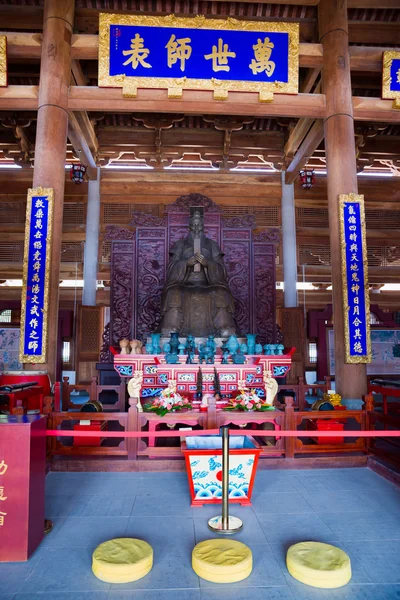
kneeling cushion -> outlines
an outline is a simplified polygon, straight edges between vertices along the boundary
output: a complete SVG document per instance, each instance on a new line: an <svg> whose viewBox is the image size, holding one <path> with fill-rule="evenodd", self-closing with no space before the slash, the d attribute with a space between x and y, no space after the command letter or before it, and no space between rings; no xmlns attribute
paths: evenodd
<svg viewBox="0 0 400 600"><path fill-rule="evenodd" d="M102 581L109 583L125 583L135 581L142 578L149 573L153 565L153 549L148 543L142 540L130 538L119 538L110 540L99 545L93 553L92 570L95 576Z"/></svg>
<svg viewBox="0 0 400 600"><path fill-rule="evenodd" d="M290 547L287 553L286 562L289 573L296 579L303 583L314 587L323 588L337 588L345 585L351 580L351 565L349 556L341 549L328 544L316 542L301 542Z"/></svg>
<svg viewBox="0 0 400 600"><path fill-rule="evenodd" d="M252 554L250 549L243 543L229 539L219 539L217 538L204 541L196 545L192 554L192 568L198 576L208 581L216 583L231 583L241 581L249 576L252 571Z"/></svg>

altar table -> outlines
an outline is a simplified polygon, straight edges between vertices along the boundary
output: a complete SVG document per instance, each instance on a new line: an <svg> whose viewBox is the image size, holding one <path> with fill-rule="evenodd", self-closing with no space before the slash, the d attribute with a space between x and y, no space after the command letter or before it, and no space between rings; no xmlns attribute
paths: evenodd
<svg viewBox="0 0 400 600"><path fill-rule="evenodd" d="M178 364L166 364L164 355L136 354L132 355L114 354L114 368L122 378L132 378L136 370L142 372L143 378L140 395L143 400L159 395L168 385L168 381L173 380L177 383L177 392L182 395L191 396L197 392L197 376L200 368L202 375L202 387L203 394L208 393L215 394L214 379L216 369L219 376L221 395L228 397L236 395L242 381L249 388L254 388L261 398L265 398L264 373L270 371L273 378L278 379L285 377L291 367L291 358L296 348L292 348L283 355L246 355L246 364L221 364L222 357L216 354L214 364L186 364L187 355L180 355Z"/></svg>

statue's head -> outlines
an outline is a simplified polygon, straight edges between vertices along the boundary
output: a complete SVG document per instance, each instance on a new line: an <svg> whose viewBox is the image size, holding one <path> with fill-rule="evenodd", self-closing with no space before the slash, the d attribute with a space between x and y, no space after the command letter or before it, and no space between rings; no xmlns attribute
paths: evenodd
<svg viewBox="0 0 400 600"><path fill-rule="evenodd" d="M201 212L195 210L190 217L189 226L190 231L194 233L195 234L199 234L203 232L204 228L203 216Z"/></svg>

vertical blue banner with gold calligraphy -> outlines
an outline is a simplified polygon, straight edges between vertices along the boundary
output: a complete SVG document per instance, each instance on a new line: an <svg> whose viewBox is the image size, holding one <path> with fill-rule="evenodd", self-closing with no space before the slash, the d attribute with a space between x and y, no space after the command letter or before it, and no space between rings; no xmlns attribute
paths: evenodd
<svg viewBox="0 0 400 600"><path fill-rule="evenodd" d="M368 274L364 204L363 196L354 194L340 195L339 199L340 221L341 251L343 307L344 311L345 359L347 363L367 363L371 361L370 322Z"/></svg>
<svg viewBox="0 0 400 600"><path fill-rule="evenodd" d="M28 190L25 235L25 241L21 306L20 363L45 363L47 352L49 279L52 237L53 189L34 188Z"/></svg>

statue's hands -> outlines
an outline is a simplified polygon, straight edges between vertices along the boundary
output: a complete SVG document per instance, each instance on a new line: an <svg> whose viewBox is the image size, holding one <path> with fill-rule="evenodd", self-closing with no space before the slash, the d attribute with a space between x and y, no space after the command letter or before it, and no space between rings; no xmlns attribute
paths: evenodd
<svg viewBox="0 0 400 600"><path fill-rule="evenodd" d="M203 267L207 267L208 266L208 262L206 258L202 255L200 253L196 253L195 258Z"/></svg>
<svg viewBox="0 0 400 600"><path fill-rule="evenodd" d="M187 260L187 266L193 266L198 262L195 256L193 256Z"/></svg>

